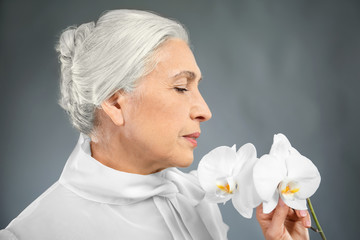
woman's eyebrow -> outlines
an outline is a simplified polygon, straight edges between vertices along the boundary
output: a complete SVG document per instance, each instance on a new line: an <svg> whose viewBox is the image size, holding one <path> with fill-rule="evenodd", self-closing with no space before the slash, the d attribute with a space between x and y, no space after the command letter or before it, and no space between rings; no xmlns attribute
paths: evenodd
<svg viewBox="0 0 360 240"><path fill-rule="evenodd" d="M173 76L172 78L175 79L182 77L185 77L191 81L195 80L197 77L197 76L194 72L190 71L182 71L178 73ZM202 78L200 77L199 81L201 81Z"/></svg>

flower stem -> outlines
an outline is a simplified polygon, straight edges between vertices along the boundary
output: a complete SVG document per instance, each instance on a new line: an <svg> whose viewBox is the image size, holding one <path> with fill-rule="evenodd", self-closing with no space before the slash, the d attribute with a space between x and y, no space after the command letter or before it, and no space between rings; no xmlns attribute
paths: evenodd
<svg viewBox="0 0 360 240"><path fill-rule="evenodd" d="M311 203L310 198L307 198L307 202L309 206L311 213L317 227L318 228L314 231L321 233L320 234L323 240L326 240L325 234L324 233L316 216L315 212ZM314 230L313 227L312 229Z"/></svg>

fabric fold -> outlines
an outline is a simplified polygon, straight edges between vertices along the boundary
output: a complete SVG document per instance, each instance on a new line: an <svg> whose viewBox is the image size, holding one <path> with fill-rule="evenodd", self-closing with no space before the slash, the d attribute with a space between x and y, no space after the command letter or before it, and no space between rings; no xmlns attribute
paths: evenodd
<svg viewBox="0 0 360 240"><path fill-rule="evenodd" d="M107 167L91 157L90 138L84 134L80 134L79 142L70 156L63 171L59 181L65 187L82 197L89 200L108 204L123 205L135 204L153 197L153 202L163 218L172 235L175 240L192 239L200 240L219 239L226 239L226 237L227 227L222 221L220 214L215 214L216 218L212 219L214 215L208 214L210 207L207 203L202 203L198 211L197 206L203 201L205 194L199 183L196 175L192 174L186 174L175 168L169 168L157 173L146 175L142 175L123 172ZM213 232L220 229L220 233Z"/></svg>
<svg viewBox="0 0 360 240"><path fill-rule="evenodd" d="M92 240L103 239L114 240L118 239L179 240L226 240L228 227L223 222L218 206L204 200L204 192L200 186L196 173L188 174L182 172L175 168L169 168L154 174L146 175L133 174L115 170L104 165L91 157L90 138L84 134L80 134L79 140L68 160L58 182L54 184L31 204L0 233L0 238L30 240L34 239L45 240L55 238L59 240L72 239L81 239Z"/></svg>

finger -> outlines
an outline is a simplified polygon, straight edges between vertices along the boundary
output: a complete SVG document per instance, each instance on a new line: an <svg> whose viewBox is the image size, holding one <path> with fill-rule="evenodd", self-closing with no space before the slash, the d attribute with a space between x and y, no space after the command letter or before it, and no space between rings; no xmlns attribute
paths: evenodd
<svg viewBox="0 0 360 240"><path fill-rule="evenodd" d="M299 218L305 218L308 214L307 210L295 210L296 213Z"/></svg>
<svg viewBox="0 0 360 240"><path fill-rule="evenodd" d="M256 217L258 221L262 219L263 218L262 213L263 213L263 209L262 202L256 209Z"/></svg>
<svg viewBox="0 0 360 240"><path fill-rule="evenodd" d="M271 227L274 229L282 229L283 226L286 218L289 212L289 207L285 204L281 198L279 198L279 201L277 206L275 209L274 214L272 220Z"/></svg>
<svg viewBox="0 0 360 240"><path fill-rule="evenodd" d="M262 213L263 211L263 203L262 203L256 208L256 212Z"/></svg>
<svg viewBox="0 0 360 240"><path fill-rule="evenodd" d="M297 214L296 210L292 209L293 208L289 208L287 218L288 220L295 221L299 219L297 215Z"/></svg>
<svg viewBox="0 0 360 240"><path fill-rule="evenodd" d="M307 228L311 227L311 220L309 212L306 210L296 210L296 213L297 215L301 220L304 227Z"/></svg>
<svg viewBox="0 0 360 240"><path fill-rule="evenodd" d="M296 217L297 219L297 217L296 213L294 209L289 207L288 213L288 217L292 217L290 218Z"/></svg>
<svg viewBox="0 0 360 240"><path fill-rule="evenodd" d="M262 221L271 220L273 215L273 213L275 211L270 212L272 213L267 214L263 213L263 204L260 204L256 209L256 217L258 221Z"/></svg>
<svg viewBox="0 0 360 240"><path fill-rule="evenodd" d="M307 216L305 217L304 218L302 222L303 222L303 226L306 228L310 228L311 226L311 218L309 213L307 211Z"/></svg>

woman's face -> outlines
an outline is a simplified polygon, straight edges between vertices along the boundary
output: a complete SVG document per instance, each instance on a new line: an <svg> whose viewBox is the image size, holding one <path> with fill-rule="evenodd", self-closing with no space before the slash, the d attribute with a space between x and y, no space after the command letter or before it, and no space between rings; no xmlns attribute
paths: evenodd
<svg viewBox="0 0 360 240"><path fill-rule="evenodd" d="M196 138L200 135L200 123L211 119L211 113L207 105L199 91L198 86L201 77L201 73L192 52L188 46L184 41L177 39L169 39L160 48L155 55L158 63L154 70L139 81L138 85L127 100L122 110L124 117L123 135L128 143L128 149L132 151L153 168L157 171L169 167L187 167L193 162L193 151L197 144Z"/></svg>

